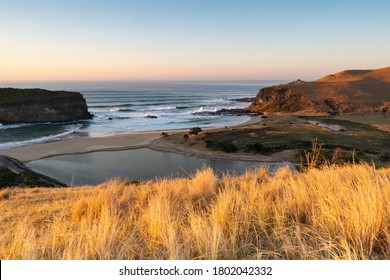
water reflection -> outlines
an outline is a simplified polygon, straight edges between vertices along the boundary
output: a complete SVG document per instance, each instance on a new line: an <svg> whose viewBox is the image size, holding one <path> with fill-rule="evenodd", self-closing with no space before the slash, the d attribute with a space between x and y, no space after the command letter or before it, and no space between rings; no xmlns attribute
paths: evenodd
<svg viewBox="0 0 390 280"><path fill-rule="evenodd" d="M218 174L229 172L231 174L242 174L248 169L260 167L260 163L254 162L227 160L215 160L184 156L172 153L160 152L145 148L139 149L121 151L95 152L87 154L75 155L66 155L33 161L27 164L30 168L60 180L70 185L77 186L89 184L98 184L114 177L125 179L138 180L144 180L165 177L186 177L204 166L210 166ZM268 165L271 170L287 164L288 163L276 163Z"/></svg>

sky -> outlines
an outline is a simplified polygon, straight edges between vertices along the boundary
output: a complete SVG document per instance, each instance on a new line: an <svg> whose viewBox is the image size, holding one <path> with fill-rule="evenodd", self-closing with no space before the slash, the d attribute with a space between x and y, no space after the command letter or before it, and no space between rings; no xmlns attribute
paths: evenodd
<svg viewBox="0 0 390 280"><path fill-rule="evenodd" d="M311 80L346 69L370 69L390 66L390 1L342 1L281 1L241 0L237 1L203 0L107 0L103 1L97 0L0 0L0 81L37 80L236 80L297 79Z"/></svg>

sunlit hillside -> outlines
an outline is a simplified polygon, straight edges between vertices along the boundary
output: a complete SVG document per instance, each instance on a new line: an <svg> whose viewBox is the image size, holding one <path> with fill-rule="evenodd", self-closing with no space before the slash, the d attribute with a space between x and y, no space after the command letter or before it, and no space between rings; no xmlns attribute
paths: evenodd
<svg viewBox="0 0 390 280"><path fill-rule="evenodd" d="M0 259L7 259L390 259L390 172L376 169L369 165L349 165L340 167L330 166L301 173L284 168L271 175L263 168L239 177L229 176L218 179L209 168L197 173L190 179L165 179L137 184L113 180L100 185L74 188L34 188L30 189L14 188L0 190Z"/></svg>

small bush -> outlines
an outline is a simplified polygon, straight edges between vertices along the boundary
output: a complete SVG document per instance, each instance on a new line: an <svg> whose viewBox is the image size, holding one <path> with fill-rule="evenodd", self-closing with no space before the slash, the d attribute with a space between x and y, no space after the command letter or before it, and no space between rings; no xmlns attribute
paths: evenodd
<svg viewBox="0 0 390 280"><path fill-rule="evenodd" d="M304 150L304 160L306 160L302 163L302 167L304 167L308 169L317 168L327 163L329 163L328 162L322 151L323 145L318 143L318 139L316 138L312 140L312 145L311 150Z"/></svg>
<svg viewBox="0 0 390 280"><path fill-rule="evenodd" d="M260 143L256 143L254 144L249 144L245 147L247 147L247 151L253 151L257 153L260 153L266 150L266 148Z"/></svg>
<svg viewBox="0 0 390 280"><path fill-rule="evenodd" d="M190 135L196 135L201 132L202 132L202 129L199 127L194 127L190 129L189 132Z"/></svg>
<svg viewBox="0 0 390 280"><path fill-rule="evenodd" d="M234 144L230 142L225 142L221 144L221 147L224 152L229 153L237 152L238 150L237 146Z"/></svg>
<svg viewBox="0 0 390 280"><path fill-rule="evenodd" d="M207 139L209 140L205 140L206 144L206 148L209 148L215 150L221 150L225 152L230 153L238 151L238 147L236 145L229 141L219 142L215 140L211 140Z"/></svg>

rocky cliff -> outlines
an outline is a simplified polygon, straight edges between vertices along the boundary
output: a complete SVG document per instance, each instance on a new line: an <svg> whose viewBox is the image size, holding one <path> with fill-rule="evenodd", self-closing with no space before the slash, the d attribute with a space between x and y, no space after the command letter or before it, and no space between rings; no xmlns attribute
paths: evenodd
<svg viewBox="0 0 390 280"><path fill-rule="evenodd" d="M26 89L0 88L0 123L6 124L19 123L55 122L67 122L85 119L90 119L94 116L88 112L86 102L81 94L76 92L58 91L51 91L40 89Z"/></svg>
<svg viewBox="0 0 390 280"><path fill-rule="evenodd" d="M291 83L278 85L261 89L255 100L247 109L253 112L271 113L294 114L308 115L325 114L352 113L366 112L374 110L385 110L390 107L390 67L386 68L373 70L349 70L330 75L313 82L304 82L300 80Z"/></svg>

